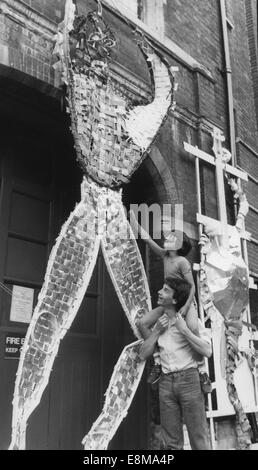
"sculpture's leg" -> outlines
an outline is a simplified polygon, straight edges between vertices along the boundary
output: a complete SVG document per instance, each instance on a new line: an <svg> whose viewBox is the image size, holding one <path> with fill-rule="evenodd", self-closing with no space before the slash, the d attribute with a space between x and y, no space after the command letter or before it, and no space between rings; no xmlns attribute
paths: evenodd
<svg viewBox="0 0 258 470"><path fill-rule="evenodd" d="M142 341L140 340L126 346L122 352L116 364L107 390L105 394L106 397L104 406L101 413L92 426L89 432L84 438L82 442L85 450L106 450L110 441L111 441L121 422L125 417L130 406L144 370L145 362L140 360L139 355L139 347Z"/></svg>
<svg viewBox="0 0 258 470"><path fill-rule="evenodd" d="M107 231L102 238L102 246L105 260L112 280L120 301L130 323L136 335L140 337L134 321L151 308L151 304L148 284L138 247L123 211L120 194L110 192L107 201ZM139 347L141 340L127 346L123 351L116 365L107 390L105 404L99 417L83 440L84 448L89 450L106 449L121 422L126 415L141 378L145 363L139 359Z"/></svg>
<svg viewBox="0 0 258 470"><path fill-rule="evenodd" d="M32 320L29 327L21 354L16 380L13 403L12 442L9 449L25 449L26 424L29 417L40 401L43 392L48 382L52 366L58 350L60 341L68 330L76 314L87 288L96 260L99 248L99 239L96 235L97 229L97 221L96 202L88 186L84 183L84 192L82 200L76 207L63 227L50 256L44 282Z"/></svg>
<svg viewBox="0 0 258 470"><path fill-rule="evenodd" d="M121 193L116 193L109 191L107 202L107 229L101 241L104 256L109 273L119 299L135 334L139 339L141 336L136 328L135 320L151 309L151 303L149 287L141 256L138 246L131 228L126 218L121 199Z"/></svg>

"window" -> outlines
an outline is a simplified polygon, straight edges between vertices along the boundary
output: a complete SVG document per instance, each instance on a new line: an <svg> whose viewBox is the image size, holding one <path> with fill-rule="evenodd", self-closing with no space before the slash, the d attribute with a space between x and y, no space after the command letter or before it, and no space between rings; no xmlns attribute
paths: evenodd
<svg viewBox="0 0 258 470"><path fill-rule="evenodd" d="M147 30L151 34L155 36L159 39L164 39L164 11L163 6L166 0L157 0L153 1L147 0L105 0L105 2L125 16L131 19L143 29Z"/></svg>
<svg viewBox="0 0 258 470"><path fill-rule="evenodd" d="M141 0L129 0L131 1L125 0L106 0L106 4L107 3L114 8L120 11L126 15L131 16L138 18L138 8L140 3L142 3Z"/></svg>

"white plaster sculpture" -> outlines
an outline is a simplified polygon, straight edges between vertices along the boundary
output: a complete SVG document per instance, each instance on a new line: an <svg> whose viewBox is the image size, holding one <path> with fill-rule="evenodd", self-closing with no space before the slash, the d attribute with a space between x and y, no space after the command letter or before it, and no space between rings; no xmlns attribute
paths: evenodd
<svg viewBox="0 0 258 470"><path fill-rule="evenodd" d="M214 360L216 379L217 404L221 415L231 414L232 406L236 414L237 449L249 449L251 444L250 424L243 409L250 408L255 408L254 357L251 350L243 350L241 343L249 345L250 339L250 334L247 329L243 332L243 322L246 323L246 312L249 302L248 290L249 280L248 267L242 257L240 234L244 229L244 219L248 211L248 202L239 185L234 179L230 179L229 183L233 192L239 200L239 208L235 226L228 227L227 234L227 249L219 241L220 230L211 222L204 225L206 236L202 236L201 240L203 260L201 264L200 286L201 299L205 312L211 320L213 338Z"/></svg>

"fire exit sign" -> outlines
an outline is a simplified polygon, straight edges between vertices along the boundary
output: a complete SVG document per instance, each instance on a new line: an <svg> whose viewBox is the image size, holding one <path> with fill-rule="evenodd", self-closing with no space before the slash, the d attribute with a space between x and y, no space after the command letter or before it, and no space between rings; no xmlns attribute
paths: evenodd
<svg viewBox="0 0 258 470"><path fill-rule="evenodd" d="M25 339L25 335L20 333L14 333L10 332L6 334L5 339L5 348L4 355L5 359L13 359L11 358L18 359L20 356L20 352L23 345Z"/></svg>

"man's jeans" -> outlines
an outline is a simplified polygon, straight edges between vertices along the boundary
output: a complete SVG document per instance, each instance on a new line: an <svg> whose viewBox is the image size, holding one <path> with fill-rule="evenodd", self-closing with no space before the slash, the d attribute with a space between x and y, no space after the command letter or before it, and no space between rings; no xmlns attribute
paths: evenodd
<svg viewBox="0 0 258 470"><path fill-rule="evenodd" d="M161 426L166 449L182 450L184 445L183 432L183 419L186 425L192 450L206 450L210 448L209 444L207 424L203 394L201 390L198 370L194 368L190 368L186 370L167 374L162 373L159 385L160 415Z"/></svg>

